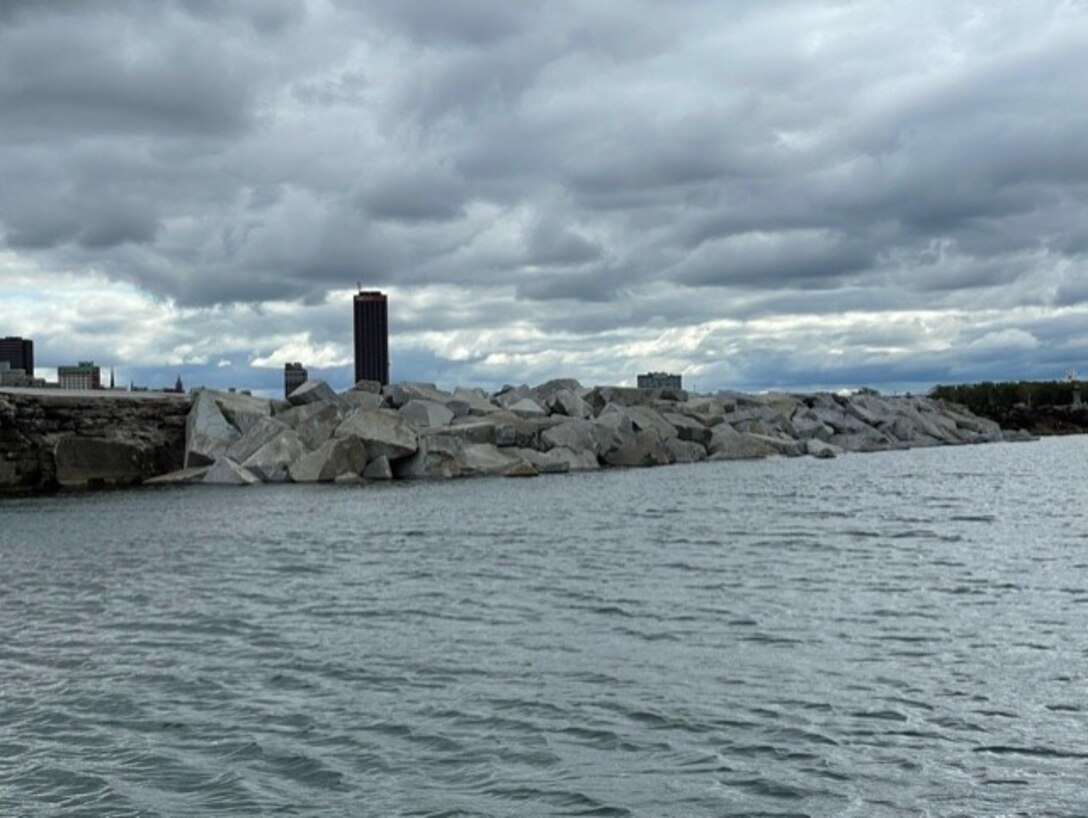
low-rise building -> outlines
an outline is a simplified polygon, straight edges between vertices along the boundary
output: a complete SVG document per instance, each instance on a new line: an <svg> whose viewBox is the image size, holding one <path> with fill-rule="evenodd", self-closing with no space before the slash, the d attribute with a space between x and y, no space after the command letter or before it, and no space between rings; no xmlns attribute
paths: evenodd
<svg viewBox="0 0 1088 818"><path fill-rule="evenodd" d="M101 375L100 368L91 361L80 361L76 366L58 366L58 384L61 389L70 390L96 390L101 388Z"/></svg>
<svg viewBox="0 0 1088 818"><path fill-rule="evenodd" d="M639 389L663 389L667 388L676 389L682 389L682 376L679 374L673 374L661 372L651 372L637 375L637 385Z"/></svg>

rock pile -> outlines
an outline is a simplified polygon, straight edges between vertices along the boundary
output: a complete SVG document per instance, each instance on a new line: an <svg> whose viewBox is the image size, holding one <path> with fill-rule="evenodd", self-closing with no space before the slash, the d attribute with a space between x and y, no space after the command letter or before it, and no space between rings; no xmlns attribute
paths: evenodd
<svg viewBox="0 0 1088 818"><path fill-rule="evenodd" d="M225 483L355 481L364 479L445 478L484 475L533 476L538 474L776 456L833 457L842 453L1005 440L998 424L972 415L961 407L922 397L884 397L873 394L741 394L690 395L682 390L582 386L574 380L555 380L536 387L507 387L493 395L474 389L439 390L434 384L404 383L384 387L365 381L338 395L323 381L308 381L284 401L206 390L197 393L187 420L184 470L149 481Z"/></svg>

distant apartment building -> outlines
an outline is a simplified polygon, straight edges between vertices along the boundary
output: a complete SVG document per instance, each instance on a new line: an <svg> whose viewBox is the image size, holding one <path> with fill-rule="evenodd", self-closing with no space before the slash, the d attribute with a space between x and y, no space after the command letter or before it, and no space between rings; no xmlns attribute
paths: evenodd
<svg viewBox="0 0 1088 818"><path fill-rule="evenodd" d="M21 370L29 378L34 379L34 360L33 341L19 337L10 336L0 339L0 362L8 362L10 370Z"/></svg>
<svg viewBox="0 0 1088 818"><path fill-rule="evenodd" d="M354 329L355 383L364 380L376 381L384 385L389 384L388 325L388 301L386 295L378 291L360 291L354 298Z"/></svg>
<svg viewBox="0 0 1088 818"><path fill-rule="evenodd" d="M299 361L285 364L284 373L284 392L285 398L291 395L294 391L308 380L308 372Z"/></svg>
<svg viewBox="0 0 1088 818"><path fill-rule="evenodd" d="M100 368L91 361L80 361L76 366L64 366L58 367L58 383L60 389L71 390L96 390L101 388L101 375Z"/></svg>
<svg viewBox="0 0 1088 818"><path fill-rule="evenodd" d="M674 374L659 372L651 372L637 375L637 385L639 389L662 389L666 388L677 389L682 389L682 376L678 374Z"/></svg>

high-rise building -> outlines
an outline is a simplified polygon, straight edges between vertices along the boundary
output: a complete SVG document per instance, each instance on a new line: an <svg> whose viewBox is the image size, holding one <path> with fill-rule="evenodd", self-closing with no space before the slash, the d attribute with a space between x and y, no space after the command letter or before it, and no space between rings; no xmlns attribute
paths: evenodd
<svg viewBox="0 0 1088 818"><path fill-rule="evenodd" d="M379 291L360 291L354 298L354 327L355 381L369 380L378 382L386 386L389 382L388 330L388 315L387 296Z"/></svg>
<svg viewBox="0 0 1088 818"><path fill-rule="evenodd" d="M296 389L308 380L308 372L300 362L285 364L284 373L284 390L285 398L289 397Z"/></svg>
<svg viewBox="0 0 1088 818"><path fill-rule="evenodd" d="M9 336L0 339L0 361L8 361L11 370L22 369L28 378L34 378L34 356L32 340Z"/></svg>
<svg viewBox="0 0 1088 818"><path fill-rule="evenodd" d="M59 388L63 389L74 390L101 389L101 377L100 368L91 361L81 361L75 366L58 366L58 376Z"/></svg>
<svg viewBox="0 0 1088 818"><path fill-rule="evenodd" d="M661 372L651 372L637 375L637 385L639 389L682 389L682 376L678 374L673 374Z"/></svg>

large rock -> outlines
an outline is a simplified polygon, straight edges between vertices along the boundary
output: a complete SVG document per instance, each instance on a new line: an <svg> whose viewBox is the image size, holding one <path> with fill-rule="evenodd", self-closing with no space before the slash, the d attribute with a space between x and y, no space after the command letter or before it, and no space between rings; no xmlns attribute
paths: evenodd
<svg viewBox="0 0 1088 818"><path fill-rule="evenodd" d="M224 455L230 445L242 437L241 432L227 420L216 400L216 393L210 390L202 390L196 394L186 421L186 440L184 466L189 467L212 464L218 458Z"/></svg>
<svg viewBox="0 0 1088 818"><path fill-rule="evenodd" d="M359 475L367 466L367 453L363 443L358 437L349 436L328 439L315 450L304 455L290 465L288 471L291 480L295 482L330 482L345 474Z"/></svg>
<svg viewBox="0 0 1088 818"><path fill-rule="evenodd" d="M325 381L319 379L315 380L308 380L286 397L291 405L296 406L314 403L336 403L337 399L336 393Z"/></svg>
<svg viewBox="0 0 1088 818"><path fill-rule="evenodd" d="M762 458L778 454L778 450L764 439L748 433L738 433L733 436L717 435L713 438L709 450L709 460L733 460Z"/></svg>
<svg viewBox="0 0 1088 818"><path fill-rule="evenodd" d="M621 446L626 441L616 430L608 425L589 420L571 419L547 429L541 432L539 448L545 451L559 447L564 447L577 451L586 451L598 456Z"/></svg>
<svg viewBox="0 0 1088 818"><path fill-rule="evenodd" d="M373 459L367 464L362 473L362 477L368 480L390 480L394 477L389 458L384 454Z"/></svg>
<svg viewBox="0 0 1088 818"><path fill-rule="evenodd" d="M277 417L262 417L247 433L228 447L225 454L238 464L243 463L256 452L284 433L292 430Z"/></svg>
<svg viewBox="0 0 1088 818"><path fill-rule="evenodd" d="M594 414L592 407L575 392L570 389L562 388L557 390L546 405L555 414L560 414L577 419L593 418Z"/></svg>
<svg viewBox="0 0 1088 818"><path fill-rule="evenodd" d="M224 456L216 460L206 473L202 481L209 484L230 485L253 485L262 482L260 478L228 457Z"/></svg>
<svg viewBox="0 0 1088 818"><path fill-rule="evenodd" d="M304 446L308 450L316 449L330 439L344 418L344 413L337 404L329 403L319 404L320 410L312 414L297 426L296 430Z"/></svg>
<svg viewBox="0 0 1088 818"><path fill-rule="evenodd" d="M241 465L265 482L285 482L289 479L288 470L289 466L305 454L307 450L296 431L285 428L243 461Z"/></svg>
<svg viewBox="0 0 1088 818"><path fill-rule="evenodd" d="M443 478L459 477L461 473L461 463L460 459L465 447L464 442L459 438L451 435L431 434L418 437L418 447L413 453L392 463L393 474L400 479Z"/></svg>
<svg viewBox="0 0 1088 818"><path fill-rule="evenodd" d="M267 399L242 393L205 390L213 395L216 403L226 420L243 435L262 418L270 416L273 412L273 403Z"/></svg>
<svg viewBox="0 0 1088 818"><path fill-rule="evenodd" d="M436 403L445 404L453 398L452 394L441 390L433 383L411 382L405 382L384 387L383 392L392 408L399 409L411 400L423 400L432 401Z"/></svg>
<svg viewBox="0 0 1088 818"><path fill-rule="evenodd" d="M427 429L421 430L420 435L438 432L459 437L466 443L484 443L497 444L497 424L488 420L482 420L474 416L466 416L461 418L456 418L453 424L447 427L441 427L435 430Z"/></svg>
<svg viewBox="0 0 1088 818"><path fill-rule="evenodd" d="M143 485L150 486L181 485L201 482L212 466L201 466L177 470L145 480Z"/></svg>
<svg viewBox="0 0 1088 818"><path fill-rule="evenodd" d="M677 412L667 412L662 415L663 419L676 429L676 435L680 440L694 442L704 447L709 443L713 433L712 429L699 420L687 415Z"/></svg>
<svg viewBox="0 0 1088 818"><path fill-rule="evenodd" d="M392 462L411 456L418 450L418 428L415 424L391 410L381 409L379 410L359 410L349 415L345 419L335 431L335 436L355 436L362 440L371 458L385 455Z"/></svg>
<svg viewBox="0 0 1088 818"><path fill-rule="evenodd" d="M681 463L691 463L707 459L707 452L705 447L699 443L679 438L670 438L664 442L670 453L672 462Z"/></svg>
<svg viewBox="0 0 1088 818"><path fill-rule="evenodd" d="M79 487L114 486L135 484L152 475L152 466L145 451L135 443L118 439L83 437L64 435L56 443L54 450L57 483L62 487Z"/></svg>
<svg viewBox="0 0 1088 818"><path fill-rule="evenodd" d="M413 421L421 427L439 427L448 426L454 418L454 412L444 404L429 400L413 398L402 405L398 411L403 416Z"/></svg>
<svg viewBox="0 0 1088 818"><path fill-rule="evenodd" d="M386 405L385 398L381 393L359 390L350 390L338 396L339 402L345 412L350 412L359 409L377 409L382 408ZM366 381L362 383L375 383Z"/></svg>
<svg viewBox="0 0 1088 818"><path fill-rule="evenodd" d="M661 435L653 428L638 432L633 439L616 449L606 454L604 460L609 466L624 467L642 467L666 465L675 461Z"/></svg>
<svg viewBox="0 0 1088 818"><path fill-rule="evenodd" d="M501 408L492 403L484 390L456 387L453 393L453 397L445 403L454 413L457 418L472 416L483 416L498 412Z"/></svg>
<svg viewBox="0 0 1088 818"><path fill-rule="evenodd" d="M547 410L531 398L525 397L512 403L507 406L507 410L521 418L526 419L531 419L544 418L548 416Z"/></svg>

